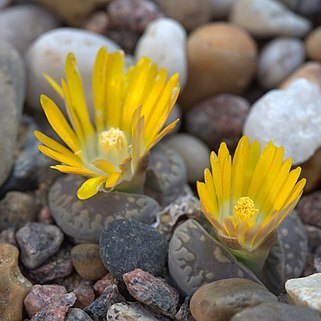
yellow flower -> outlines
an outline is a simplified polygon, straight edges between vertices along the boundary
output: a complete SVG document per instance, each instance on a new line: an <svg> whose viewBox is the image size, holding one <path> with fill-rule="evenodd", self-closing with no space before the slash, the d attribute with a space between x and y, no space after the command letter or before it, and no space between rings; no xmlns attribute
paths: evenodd
<svg viewBox="0 0 321 321"><path fill-rule="evenodd" d="M259 248L272 232L276 229L295 207L302 193L306 180L302 179L297 183L302 168L291 169L291 159L289 158L283 161L284 153L284 148L275 146L270 141L261 152L259 143L255 141L250 144L248 138L244 136L239 142L232 160L225 143L221 144L217 155L212 151L210 158L212 173L208 168L204 172L204 182L196 182L203 213L216 230L220 240L228 240L228 244L234 244L233 248L251 252Z"/></svg>
<svg viewBox="0 0 321 321"><path fill-rule="evenodd" d="M37 131L35 135L42 144L38 147L42 153L62 164L51 167L62 172L82 175L88 178L79 189L77 194L80 199L90 198L102 189L111 190L117 185L132 179L145 155L160 139L174 128L178 119L162 129L178 97L179 87L177 73L168 80L166 69L160 69L147 58L143 58L134 66L124 72L124 54L120 50L109 54L106 48L101 48L97 55L93 71L92 82L94 116L90 116L80 74L77 68L76 59L71 52L66 58L66 80L62 79L60 85L48 76L44 76L56 91L64 100L69 122L54 102L46 96L41 96L41 104L50 124L66 146Z"/></svg>

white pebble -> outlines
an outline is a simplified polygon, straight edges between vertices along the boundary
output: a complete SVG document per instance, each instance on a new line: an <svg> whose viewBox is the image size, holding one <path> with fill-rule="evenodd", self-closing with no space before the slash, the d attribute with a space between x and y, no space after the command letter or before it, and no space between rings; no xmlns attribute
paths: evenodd
<svg viewBox="0 0 321 321"><path fill-rule="evenodd" d="M187 77L186 43L186 33L183 27L177 21L167 18L160 18L151 22L146 29L139 41L136 48L135 55L136 60L139 60L141 57L146 56L150 58L161 67L166 68L170 76L171 75L177 72L179 73L181 87L184 87Z"/></svg>
<svg viewBox="0 0 321 321"><path fill-rule="evenodd" d="M266 94L253 105L242 132L252 140L258 140L263 146L272 139L272 142L278 146L283 146L285 149L285 157L292 157L293 164L298 164L308 160L321 145L321 93L318 86L304 79L298 79L291 84L287 89L272 90Z"/></svg>
<svg viewBox="0 0 321 321"><path fill-rule="evenodd" d="M82 76L86 95L89 105L92 100L91 79L92 71L96 55L98 51L102 46L106 46L110 52L120 48L115 42L105 37L88 31L71 28L59 28L44 34L35 41L29 49L26 56L27 72L28 77L27 82L27 102L30 107L36 110L40 110L40 105L39 98L41 94L45 94L55 101L62 104L61 100L44 78L43 73L47 74L59 83L61 78L65 78L65 63L66 57L69 52L74 52L78 63L78 67Z"/></svg>

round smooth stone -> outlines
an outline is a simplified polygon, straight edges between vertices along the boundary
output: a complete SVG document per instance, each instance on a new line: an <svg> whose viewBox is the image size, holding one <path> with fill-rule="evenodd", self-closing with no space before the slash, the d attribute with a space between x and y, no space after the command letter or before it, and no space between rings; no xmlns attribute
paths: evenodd
<svg viewBox="0 0 321 321"><path fill-rule="evenodd" d="M261 38L267 38L275 36L287 36L302 37L310 30L312 25L310 21L299 16L289 10L281 3L277 1L263 0L240 0L235 3L231 11L230 18L231 22L243 28L255 36Z"/></svg>
<svg viewBox="0 0 321 321"><path fill-rule="evenodd" d="M319 61L321 61L321 52L320 54L321 48L321 27L317 27L319 28L314 29L308 36L305 41L305 46L307 54L307 56L311 59Z"/></svg>
<svg viewBox="0 0 321 321"><path fill-rule="evenodd" d="M106 225L116 219L126 218L139 220L147 224L153 223L159 210L159 205L155 200L145 195L116 192L106 193L102 192L87 200L79 200L76 194L79 187L83 183L84 179L78 176L70 175L65 175L55 181L49 192L49 206L52 212L53 217L60 228L77 243L97 243L99 239L100 234Z"/></svg>
<svg viewBox="0 0 321 321"><path fill-rule="evenodd" d="M182 107L186 108L208 97L221 93L233 93L238 94L243 92L251 82L254 76L256 67L257 49L254 41L248 33L239 27L229 23L208 23L194 30L189 36L187 42L188 72L188 78L186 86L181 96Z"/></svg>
<svg viewBox="0 0 321 321"><path fill-rule="evenodd" d="M118 280L122 280L123 274L132 271L136 269L140 269L153 275L160 276L167 260L167 243L166 239L162 234L152 227L146 224L133 220L121 220L116 220L107 225L101 234L99 243L100 251L100 255L103 262L108 271L112 273Z"/></svg>
<svg viewBox="0 0 321 321"><path fill-rule="evenodd" d="M305 59L305 49L302 41L296 38L276 38L268 43L262 50L259 58L258 69L258 79L259 83L263 88L268 89L278 86L283 81L303 63Z"/></svg>
<svg viewBox="0 0 321 321"><path fill-rule="evenodd" d="M25 4L17 6L13 6L0 11L0 37L8 41L22 54L24 54L33 41L43 33L60 26L59 19L49 11L42 7L32 4Z"/></svg>
<svg viewBox="0 0 321 321"><path fill-rule="evenodd" d="M245 308L267 302L277 302L277 297L271 293L264 287L252 281L241 278L231 278L229 279L219 280L202 286L193 294L190 303L191 313L196 321L223 321L228 320L235 314Z"/></svg>
<svg viewBox="0 0 321 321"><path fill-rule="evenodd" d="M210 150L202 141L195 137L191 135L183 133L179 133L169 138L164 144L168 146L178 152L184 160L186 165L187 173L187 179L189 183L194 183L198 180L203 179L204 169L210 166L209 160Z"/></svg>
<svg viewBox="0 0 321 321"><path fill-rule="evenodd" d="M182 26L177 21L167 18L158 18L147 25L147 27L142 36L139 40L135 52L136 61L145 56L151 59L161 67L166 68L169 76L178 73L179 75L180 86L183 88L185 85L187 77L186 39L186 32Z"/></svg>
<svg viewBox="0 0 321 321"><path fill-rule="evenodd" d="M91 76L96 55L100 47L107 46L109 53L121 48L115 42L103 36L84 30L72 28L58 28L41 35L29 48L26 54L27 80L27 89L26 98L28 106L36 111L41 110L39 98L41 94L45 94L56 102L59 106L63 107L63 101L44 78L43 73L47 74L59 83L61 78L65 78L65 62L67 54L71 52L75 54L80 72L82 76L85 95L88 102L92 101L92 80Z"/></svg>

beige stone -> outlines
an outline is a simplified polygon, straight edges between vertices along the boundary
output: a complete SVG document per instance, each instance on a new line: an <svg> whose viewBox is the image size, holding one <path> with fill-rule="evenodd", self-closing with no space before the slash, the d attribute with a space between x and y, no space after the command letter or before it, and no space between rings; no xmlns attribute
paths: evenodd
<svg viewBox="0 0 321 321"><path fill-rule="evenodd" d="M188 67L188 80L184 91L181 98L183 107L187 107L203 99L219 93L233 93L238 94L243 92L252 80L255 73L256 67L257 50L255 43L249 34L241 29L228 23L210 23L198 28L190 34L187 43Z"/></svg>
<svg viewBox="0 0 321 321"><path fill-rule="evenodd" d="M321 26L312 31L308 36L305 41L305 45L307 56L311 59L321 61Z"/></svg>
<svg viewBox="0 0 321 321"><path fill-rule="evenodd" d="M31 289L33 285L22 275L18 266L18 262L19 250L14 246L3 242L0 246L0 319L6 321L21 321L22 319L23 303L24 299Z"/></svg>

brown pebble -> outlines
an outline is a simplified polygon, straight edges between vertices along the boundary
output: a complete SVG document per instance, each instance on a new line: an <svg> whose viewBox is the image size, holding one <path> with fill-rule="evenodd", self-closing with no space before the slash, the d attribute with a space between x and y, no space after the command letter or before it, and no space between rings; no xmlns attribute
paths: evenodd
<svg viewBox="0 0 321 321"><path fill-rule="evenodd" d="M94 301L95 297L94 291L90 281L82 281L78 286L74 288L73 293L76 295L77 299L74 305L74 307L83 309L85 307L89 305Z"/></svg>
<svg viewBox="0 0 321 321"><path fill-rule="evenodd" d="M115 284L113 285L118 285L118 281L117 280L111 273L108 273L105 275L99 280L95 283L93 287L95 291L95 293L99 296L102 294L105 289L106 288L110 285Z"/></svg>
<svg viewBox="0 0 321 321"><path fill-rule="evenodd" d="M307 56L311 59L321 61L321 27L319 27L315 29L306 37L305 44L305 45Z"/></svg>
<svg viewBox="0 0 321 321"><path fill-rule="evenodd" d="M106 12L102 11L98 11L98 12L93 13L86 22L84 26L85 29L95 33L104 34L107 32L109 25L109 18Z"/></svg>
<svg viewBox="0 0 321 321"><path fill-rule="evenodd" d="M71 252L71 256L73 264L77 272L83 279L88 280L92 280L96 281L97 280L107 273L107 271L101 260L99 252L99 248L98 244L91 244L80 244L73 247Z"/></svg>
<svg viewBox="0 0 321 321"><path fill-rule="evenodd" d="M32 288L32 284L22 275L18 266L18 262L19 250L14 246L3 242L0 246L0 319L6 321L22 321L23 300Z"/></svg>

